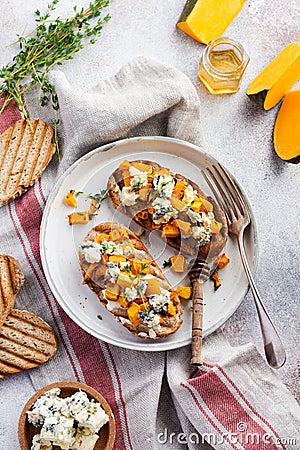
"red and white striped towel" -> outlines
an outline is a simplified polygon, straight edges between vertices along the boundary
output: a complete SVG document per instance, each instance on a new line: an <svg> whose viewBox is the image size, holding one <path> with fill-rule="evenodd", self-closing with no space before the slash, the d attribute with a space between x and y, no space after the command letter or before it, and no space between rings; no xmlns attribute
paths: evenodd
<svg viewBox="0 0 300 450"><path fill-rule="evenodd" d="M78 327L66 314L55 300L46 282L39 253L39 228L46 200L57 177L89 149L125 136L166 134L201 145L199 99L190 81L176 69L145 58L138 58L123 69L113 78L85 93L72 88L61 72L52 72L51 78L59 98L62 157L59 165L55 157L38 182L23 196L0 209L0 221L1 253L11 254L19 260L24 271L26 282L17 299L17 306L37 313L53 326L59 341L58 351L54 358L39 368L29 371L35 389L58 380L73 379L87 383L103 394L113 408L117 428L115 450L166 449L235 449L239 450L290 449L300 448L298 406L295 400L252 345L232 349L221 333L216 333L205 340L203 352L205 364L200 370L190 370L190 347L167 352L149 353L123 349L101 342ZM50 122L52 109L40 109L33 94L26 99L32 117L40 117ZM0 125L2 131L20 117L16 107L10 106L0 118Z"/></svg>

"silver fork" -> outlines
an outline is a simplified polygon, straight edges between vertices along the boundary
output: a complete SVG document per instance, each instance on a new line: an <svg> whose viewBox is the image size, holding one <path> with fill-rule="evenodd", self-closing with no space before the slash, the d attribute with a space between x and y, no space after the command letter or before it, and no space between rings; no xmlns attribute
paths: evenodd
<svg viewBox="0 0 300 450"><path fill-rule="evenodd" d="M270 366L275 369L282 367L286 360L285 350L277 331L262 301L254 280L248 263L244 245L244 232L251 221L249 212L239 188L220 164L216 164L201 172L214 194L217 201L223 210L227 219L229 232L237 237L238 247L243 265L254 299L261 329L266 358Z"/></svg>

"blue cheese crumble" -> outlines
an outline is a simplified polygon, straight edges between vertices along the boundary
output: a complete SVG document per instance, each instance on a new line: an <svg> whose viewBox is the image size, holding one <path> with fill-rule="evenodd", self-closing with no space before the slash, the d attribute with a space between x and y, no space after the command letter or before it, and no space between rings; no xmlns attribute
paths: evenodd
<svg viewBox="0 0 300 450"><path fill-rule="evenodd" d="M79 390L71 396L67 398L60 398L60 389L52 389L47 392L34 403L31 410L27 412L28 421L36 427L41 427L40 433L35 435L32 442L31 450L51 450L54 445L67 450L72 449L77 449L92 450L99 436L97 434L103 425L109 421L109 418L99 403L89 399L86 393Z"/></svg>

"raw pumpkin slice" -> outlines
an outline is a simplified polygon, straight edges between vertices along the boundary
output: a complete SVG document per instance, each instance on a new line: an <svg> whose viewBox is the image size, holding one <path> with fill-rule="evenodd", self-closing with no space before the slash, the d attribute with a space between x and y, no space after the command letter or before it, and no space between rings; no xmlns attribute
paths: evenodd
<svg viewBox="0 0 300 450"><path fill-rule="evenodd" d="M300 42L294 42L289 44L270 62L250 84L246 92L250 99L263 106L265 110L268 110L275 106L290 89L300 77Z"/></svg>
<svg viewBox="0 0 300 450"><path fill-rule="evenodd" d="M194 39L207 45L212 40L221 36L226 29L238 14L245 2L245 0L222 0L221 2L218 0L187 0L182 13L177 23L177 27Z"/></svg>
<svg viewBox="0 0 300 450"><path fill-rule="evenodd" d="M295 163L300 163L300 90L296 90L287 93L285 96L276 118L274 130L274 147L277 154L280 158L288 162Z"/></svg>

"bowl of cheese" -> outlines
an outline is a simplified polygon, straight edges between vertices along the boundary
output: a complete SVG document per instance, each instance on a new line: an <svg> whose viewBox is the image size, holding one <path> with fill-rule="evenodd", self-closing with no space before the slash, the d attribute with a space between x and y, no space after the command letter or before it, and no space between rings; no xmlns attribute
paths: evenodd
<svg viewBox="0 0 300 450"><path fill-rule="evenodd" d="M70 381L63 381L48 385L36 392L28 401L24 407L20 416L18 431L19 442L21 450L56 450L60 449L71 450L112 450L115 439L115 420L110 406L101 394L91 387L82 383Z"/></svg>

